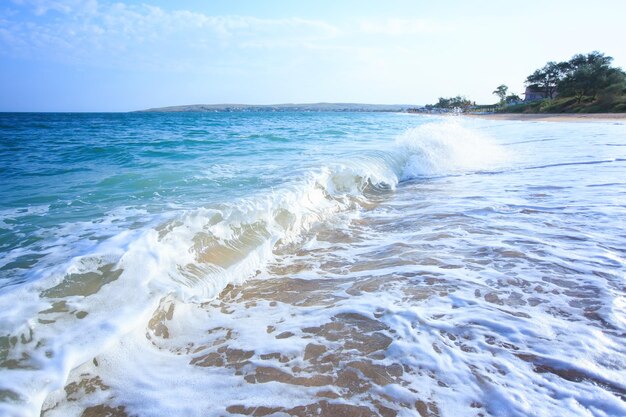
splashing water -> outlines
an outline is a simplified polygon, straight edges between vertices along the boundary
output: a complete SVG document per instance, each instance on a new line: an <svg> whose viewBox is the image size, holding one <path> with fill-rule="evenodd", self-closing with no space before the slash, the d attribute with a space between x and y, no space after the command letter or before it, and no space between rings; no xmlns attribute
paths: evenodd
<svg viewBox="0 0 626 417"><path fill-rule="evenodd" d="M463 126L456 118L451 118L444 122L434 122L425 124L409 129L395 141L409 158L401 178L405 180L418 177L433 176L480 170L487 170L494 167L499 167L506 163L507 156L505 151L483 132Z"/></svg>
<svg viewBox="0 0 626 417"><path fill-rule="evenodd" d="M626 258L622 176L626 173L623 126L494 122L378 114L284 114L106 115L4 115L0 152L7 180L0 190L2 266L0 301L0 411L9 415L84 416L237 415L556 415L623 415L626 411L623 274Z"/></svg>

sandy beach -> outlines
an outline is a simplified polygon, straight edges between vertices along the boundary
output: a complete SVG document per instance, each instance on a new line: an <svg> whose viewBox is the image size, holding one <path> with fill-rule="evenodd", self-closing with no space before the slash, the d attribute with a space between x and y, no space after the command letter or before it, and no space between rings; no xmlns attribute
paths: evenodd
<svg viewBox="0 0 626 417"><path fill-rule="evenodd" d="M541 114L511 113L500 113L498 114L466 114L464 116L481 118L491 120L533 121L566 122L626 122L626 113L591 113L581 114Z"/></svg>

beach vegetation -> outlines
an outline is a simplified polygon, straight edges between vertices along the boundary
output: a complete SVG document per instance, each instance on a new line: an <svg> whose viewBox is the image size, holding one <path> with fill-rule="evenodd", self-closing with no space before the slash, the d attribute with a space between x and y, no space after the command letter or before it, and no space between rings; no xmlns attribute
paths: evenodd
<svg viewBox="0 0 626 417"><path fill-rule="evenodd" d="M522 101L522 98L518 95L513 93L506 96L504 102L509 105L518 103Z"/></svg>
<svg viewBox="0 0 626 417"><path fill-rule="evenodd" d="M566 97L576 97L577 103L581 103L584 97L591 97L594 101L600 94L605 98L622 94L626 86L626 74L619 68L611 67L612 57L606 56L599 52L595 51L586 55L579 54L574 56L571 60L566 63L567 72L558 85L558 89L559 95Z"/></svg>
<svg viewBox="0 0 626 417"><path fill-rule="evenodd" d="M557 63L552 61L549 62L541 68L536 70L526 78L526 84L531 87L544 92L546 98L552 99L556 94L558 85L565 75L567 66L565 62Z"/></svg>
<svg viewBox="0 0 626 417"><path fill-rule="evenodd" d="M493 94L499 97L500 100L500 104L503 105L506 103L506 99L508 90L508 86L502 84L496 88L492 93Z"/></svg>
<svg viewBox="0 0 626 417"><path fill-rule="evenodd" d="M448 98L440 97L437 103L431 107L439 109L456 109L454 108L466 109L473 105L473 102L464 96L459 95L454 97Z"/></svg>
<svg viewBox="0 0 626 417"><path fill-rule="evenodd" d="M561 62L549 62L541 68L536 70L526 78L526 85L533 90L543 92L543 100L531 101L506 106L500 111L507 112L546 113L584 113L607 112L626 112L626 73L620 68L611 66L613 58L598 51L594 51L586 54L576 54L570 60Z"/></svg>

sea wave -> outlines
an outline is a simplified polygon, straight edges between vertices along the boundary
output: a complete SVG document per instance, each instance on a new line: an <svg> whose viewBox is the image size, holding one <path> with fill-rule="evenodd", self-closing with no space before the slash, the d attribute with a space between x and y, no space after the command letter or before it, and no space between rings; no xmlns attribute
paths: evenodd
<svg viewBox="0 0 626 417"><path fill-rule="evenodd" d="M487 169L505 160L505 153L485 135L451 120L425 124L407 131L385 150L371 150L352 154L305 174L302 179L277 189L261 191L248 198L177 213L158 225L124 231L94 246L87 252L39 273L41 278L24 285L3 289L0 312L1 365L10 377L0 380L0 389L16 399L25 415L37 415L47 394L62 387L71 369L89 360L127 332L146 323L164 297L174 297L184 302L202 303L217 297L228 284L238 284L260 273L279 247L299 244L305 233L321 222L331 221L339 213L357 216L360 209L393 191L401 181ZM22 404L29 404L25 412Z"/></svg>

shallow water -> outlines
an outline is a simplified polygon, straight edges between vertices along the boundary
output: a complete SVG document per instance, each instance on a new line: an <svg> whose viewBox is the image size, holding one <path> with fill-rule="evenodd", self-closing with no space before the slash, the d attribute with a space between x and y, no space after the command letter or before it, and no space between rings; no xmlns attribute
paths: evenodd
<svg viewBox="0 0 626 417"><path fill-rule="evenodd" d="M625 124L503 122L390 114L220 113L215 114L101 115L1 115L2 186L0 323L1 412L12 415L79 416L246 415L523 416L581 415L616 416L626 415L626 301L624 297L626 254L626 130Z"/></svg>

